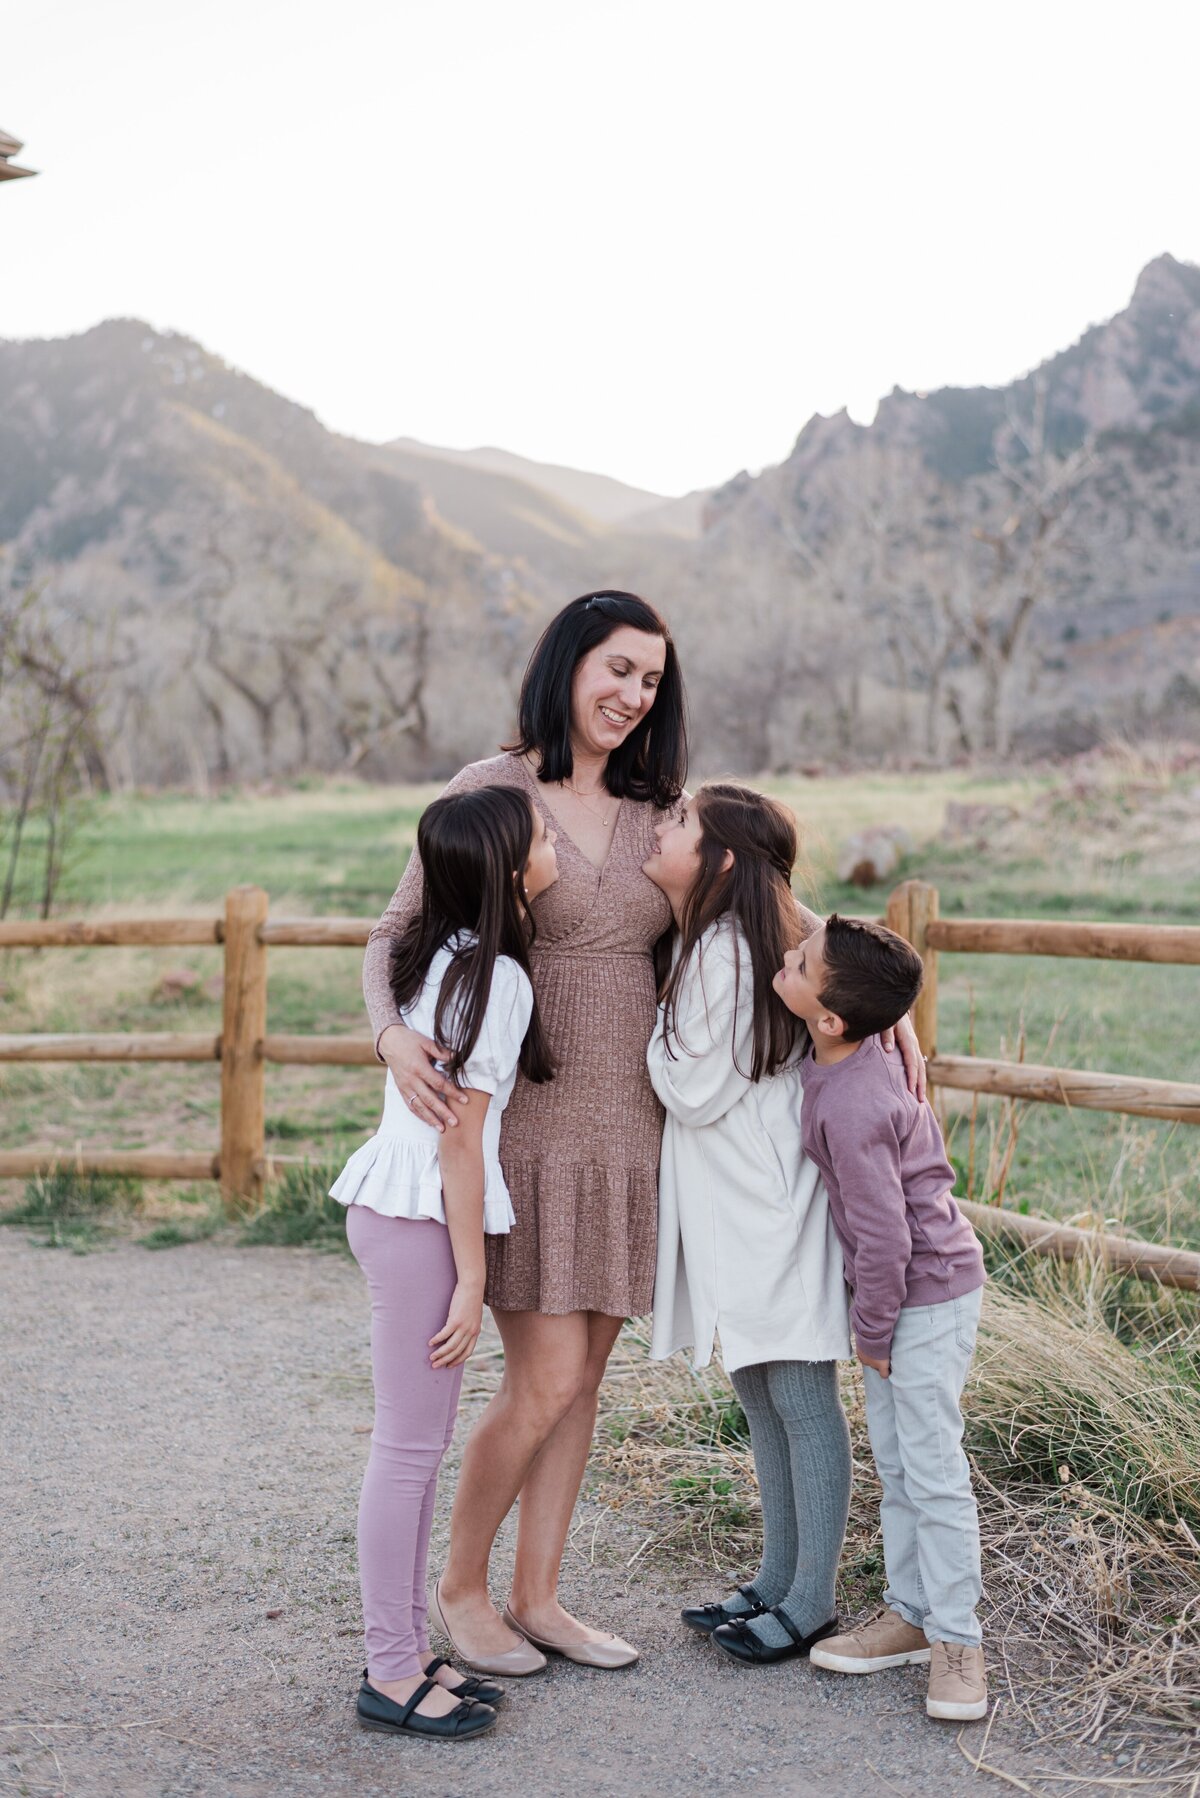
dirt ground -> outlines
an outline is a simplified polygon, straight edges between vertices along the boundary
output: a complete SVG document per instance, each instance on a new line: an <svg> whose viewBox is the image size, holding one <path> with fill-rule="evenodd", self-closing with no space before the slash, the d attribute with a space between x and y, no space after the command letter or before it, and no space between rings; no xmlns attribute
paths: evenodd
<svg viewBox="0 0 1200 1798"><path fill-rule="evenodd" d="M762 1791L836 1798L977 1791L990 1783L964 1760L955 1729L924 1718L921 1669L850 1681L793 1662L753 1673L725 1660L678 1624L678 1605L719 1595L721 1584L629 1564L641 1541L635 1524L583 1502L563 1581L567 1604L642 1646L641 1663L622 1673L590 1672L559 1662L528 1682L513 1681L500 1726L480 1743L430 1745L359 1732L352 1705L364 1659L353 1538L371 1414L366 1305L357 1268L335 1256L201 1244L153 1254L128 1241L82 1257L41 1249L10 1228L0 1235L0 1338L5 1496L0 1588L0 1791L36 1798L365 1798L407 1790L436 1798L532 1798L585 1791L621 1797ZM986 1743L986 1759L1016 1784L1056 1759L1010 1733L1003 1707ZM962 1746L977 1757L986 1735L983 1724L962 1731ZM503 1540L495 1564L502 1594L510 1549ZM476 1376L459 1439L487 1379ZM445 1504L433 1545L435 1566L444 1548ZM1085 1775L1071 1792L1103 1791Z"/></svg>

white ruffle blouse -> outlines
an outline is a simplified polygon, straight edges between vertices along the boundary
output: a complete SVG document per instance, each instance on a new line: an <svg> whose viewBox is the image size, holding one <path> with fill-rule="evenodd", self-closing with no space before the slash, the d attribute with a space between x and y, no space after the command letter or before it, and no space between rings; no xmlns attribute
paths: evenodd
<svg viewBox="0 0 1200 1798"><path fill-rule="evenodd" d="M739 936L740 977L735 1005L734 925L723 918L704 933L681 985L672 1055L665 1044L662 1006L647 1055L651 1081L667 1112L661 1150L657 1263L650 1357L658 1360L691 1346L697 1369L709 1363L718 1336L725 1370L773 1360L821 1361L848 1358L850 1343L842 1258L823 1183L802 1149L799 1057L755 1085L749 1078L753 1038L753 973L749 944Z"/></svg>
<svg viewBox="0 0 1200 1798"><path fill-rule="evenodd" d="M385 1216L446 1223L438 1148L440 1132L414 1116L389 1071L386 1078L383 1116L377 1132L351 1156L330 1192L343 1205L361 1204ZM498 957L481 1031L461 1076L462 1086L492 1095L483 1123L482 1142L485 1175L484 1234L508 1234L516 1220L498 1155L502 1115L515 1084L521 1047L532 1015L533 993L528 976L510 957ZM446 945L435 954L420 995L401 1014L406 1026L432 1037L441 982L450 962L453 945Z"/></svg>

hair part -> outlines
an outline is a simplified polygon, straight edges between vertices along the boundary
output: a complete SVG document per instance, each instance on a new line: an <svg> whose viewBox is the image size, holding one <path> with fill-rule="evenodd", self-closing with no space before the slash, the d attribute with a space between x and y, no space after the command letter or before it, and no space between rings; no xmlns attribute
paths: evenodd
<svg viewBox="0 0 1200 1798"><path fill-rule="evenodd" d="M738 782L704 782L693 799L700 821L699 870L681 911L679 955L663 986L664 1040L671 1055L673 1035L678 1042L677 1008L685 970L708 928L727 915L734 925L735 1009L740 996L741 968L740 930L749 945L753 986L751 1082L756 1082L775 1073L794 1054L805 1028L774 995L773 976L782 965L784 954L802 941L803 927L790 883L799 849L795 817L783 803ZM732 852L733 863L725 869L726 852Z"/></svg>
<svg viewBox="0 0 1200 1798"><path fill-rule="evenodd" d="M523 872L532 847L535 819L530 799L516 788L494 785L438 798L427 807L418 824L416 851L423 870L422 906L393 945L389 970L390 987L397 1007L403 1011L420 994L437 951L465 934L472 939L454 945L437 1001L434 1036L450 1050L445 1070L457 1084L478 1040L486 1013L497 957L508 956L530 975L529 947L535 932L523 885ZM554 1064L535 997L531 1019L520 1051L520 1069L534 1082L553 1078Z"/></svg>
<svg viewBox="0 0 1200 1798"><path fill-rule="evenodd" d="M846 1041L856 1042L894 1027L906 1014L920 993L924 971L921 957L910 943L893 931L871 921L847 918L834 913L826 920L822 957L825 975L819 1001L843 1021Z"/></svg>
<svg viewBox="0 0 1200 1798"><path fill-rule="evenodd" d="M612 796L650 802L663 811L678 803L687 771L687 705L678 657L667 623L652 605L633 593L601 589L570 601L550 622L535 645L524 674L519 698L517 739L503 747L511 753L538 755L537 776L546 783L569 779L572 773L571 708L573 676L580 661L623 625L664 641L665 663L653 704L607 760L604 785Z"/></svg>

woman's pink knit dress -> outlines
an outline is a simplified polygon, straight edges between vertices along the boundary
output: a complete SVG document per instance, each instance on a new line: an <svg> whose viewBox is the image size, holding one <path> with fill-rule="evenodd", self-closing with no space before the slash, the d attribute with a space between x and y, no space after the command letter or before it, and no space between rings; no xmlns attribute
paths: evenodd
<svg viewBox="0 0 1200 1798"><path fill-rule="evenodd" d="M657 1176L663 1114L647 1075L646 1050L657 1016L652 947L671 920L667 900L642 871L663 814L647 802L622 801L607 861L598 873L543 803L540 784L521 757L504 754L466 767L445 789L449 794L495 783L528 791L558 834L559 879L532 906L537 933L531 956L534 989L559 1070L553 1081L537 1086L520 1074L503 1119L500 1154L517 1221L509 1235L487 1238L487 1299L494 1308L557 1314L590 1309L616 1316L645 1315L651 1306L656 1258ZM390 942L420 904L421 870L415 851L396 893L370 939L364 965L364 991L375 1035L399 1020L388 986Z"/></svg>

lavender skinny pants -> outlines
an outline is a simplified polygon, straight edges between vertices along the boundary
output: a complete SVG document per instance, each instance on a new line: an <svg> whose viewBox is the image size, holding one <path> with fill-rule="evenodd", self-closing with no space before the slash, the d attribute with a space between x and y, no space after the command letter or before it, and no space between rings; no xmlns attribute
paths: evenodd
<svg viewBox="0 0 1200 1798"><path fill-rule="evenodd" d="M421 1654L428 1652L426 1584L428 1552L439 1467L453 1432L464 1368L434 1369L429 1364L429 1340L444 1325L457 1277L448 1229L435 1221L387 1217L359 1204L347 1207L348 1244L367 1279L371 1303L371 1347L375 1401L374 1426L358 1515L358 1554L369 1673L374 1681L396 1681L421 1674Z"/></svg>

